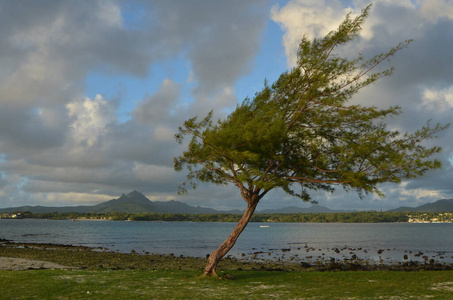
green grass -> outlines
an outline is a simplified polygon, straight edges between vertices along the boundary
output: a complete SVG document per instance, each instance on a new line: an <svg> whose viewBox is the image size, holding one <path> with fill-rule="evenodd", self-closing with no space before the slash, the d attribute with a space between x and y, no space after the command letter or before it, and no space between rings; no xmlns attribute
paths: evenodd
<svg viewBox="0 0 453 300"><path fill-rule="evenodd" d="M327 271L336 269L328 266L304 266L300 264L242 262L226 259L221 261L218 270L221 274L225 270L234 276L235 280L222 280L210 278L200 278L206 259L172 257L171 255L136 255L95 251L81 247L27 244L28 245L4 244L0 248L0 256L49 261L77 268L73 270L48 270L0 271L0 299L236 299L430 299L453 299L453 271L443 270L430 271L422 270L433 266L427 265L403 266L374 267L373 271ZM345 263L342 270L351 270L352 265ZM444 265L442 268L452 267Z"/></svg>
<svg viewBox="0 0 453 300"><path fill-rule="evenodd" d="M199 278L200 271L100 270L31 270L27 271L0 271L0 299L168 299L453 299L453 271L430 271L408 272L382 271L352 272L292 272L230 271L236 279L224 280L209 278Z"/></svg>

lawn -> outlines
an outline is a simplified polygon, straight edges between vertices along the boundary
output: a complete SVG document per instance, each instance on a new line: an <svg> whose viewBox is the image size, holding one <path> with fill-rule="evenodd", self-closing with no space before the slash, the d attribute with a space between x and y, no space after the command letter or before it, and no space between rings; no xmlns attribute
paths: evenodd
<svg viewBox="0 0 453 300"><path fill-rule="evenodd" d="M453 299L453 271L426 271L408 272L386 271L308 272L244 271L232 271L227 273L234 275L234 279L199 278L200 271L140 270L48 270L0 271L0 299L175 299Z"/></svg>

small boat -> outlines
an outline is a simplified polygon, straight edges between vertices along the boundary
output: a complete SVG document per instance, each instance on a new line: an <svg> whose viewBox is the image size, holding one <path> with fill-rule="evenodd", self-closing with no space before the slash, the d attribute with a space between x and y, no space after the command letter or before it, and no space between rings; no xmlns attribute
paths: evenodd
<svg viewBox="0 0 453 300"><path fill-rule="evenodd" d="M265 225L260 225L260 228L267 228L271 226Z"/></svg>

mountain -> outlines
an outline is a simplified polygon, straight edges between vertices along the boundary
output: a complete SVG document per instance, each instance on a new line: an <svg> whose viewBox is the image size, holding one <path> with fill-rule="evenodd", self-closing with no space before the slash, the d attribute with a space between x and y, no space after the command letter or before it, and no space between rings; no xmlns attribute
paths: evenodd
<svg viewBox="0 0 453 300"><path fill-rule="evenodd" d="M0 213L5 212L9 212L28 211L34 213L47 213L51 212L64 213L74 212L81 213L110 213L114 212L135 213L167 213L190 214L214 214L219 213L242 214L243 212L239 210L225 211L219 211L214 209L197 206L195 207L182 202L173 200L169 201L150 201L145 195L135 190L126 195L122 194L118 199L114 199L92 206L74 206L56 207L34 206L26 206L6 208L0 209ZM418 207L401 207L387 211L391 212L453 212L453 199L443 199L435 202L422 205ZM293 207L289 207L278 209L268 209L255 212L258 214L288 213L324 213L347 212L353 212L344 210L334 210L318 205L313 205L307 208Z"/></svg>
<svg viewBox="0 0 453 300"><path fill-rule="evenodd" d="M241 214L244 212L239 210L222 211L198 206L194 207L182 202L173 200L169 201L150 201L145 195L135 190L126 195L122 194L119 198L110 200L93 206L74 206L56 207L34 206L24 206L0 209L0 212L7 212L28 211L34 213L47 213L51 212L64 213L74 212L79 213L111 213L115 212L132 213L166 213L189 214L214 214L218 213ZM261 214L284 213L319 213L342 212L317 205L313 205L308 208L290 207L279 209L269 209L255 212Z"/></svg>
<svg viewBox="0 0 453 300"><path fill-rule="evenodd" d="M54 212L61 213L74 212L87 213L92 212L92 207L90 206L74 206L58 207L36 206L19 206L21 207L16 207L4 208L0 209L0 213L19 212L45 213Z"/></svg>
<svg viewBox="0 0 453 300"><path fill-rule="evenodd" d="M127 195L123 194L117 199L113 199L93 206L74 206L56 207L34 206L25 206L0 209L0 212L7 212L28 211L34 213L47 213L51 212L64 213L72 212L83 213L110 213L114 212L135 213L182 213L193 214L202 213L204 214L217 213L221 212L214 209L199 207L201 206L194 207L182 202L173 200L165 202L159 201L150 201L145 195L135 190Z"/></svg>
<svg viewBox="0 0 453 300"><path fill-rule="evenodd" d="M390 212L453 212L453 199L443 199L432 203L428 203L417 207L401 207L394 209L388 211Z"/></svg>
<svg viewBox="0 0 453 300"><path fill-rule="evenodd" d="M158 212L159 208L151 201L145 196L138 191L134 190L134 191L128 194L129 195L122 194L120 198L101 203L92 207L92 212L101 213L121 212L130 213Z"/></svg>
<svg viewBox="0 0 453 300"><path fill-rule="evenodd" d="M221 212L214 209L202 207L198 206L194 207L182 202L173 200L169 200L171 201L162 202L158 201L154 202L152 202L159 206L158 211L160 213L166 213L197 214L210 214L221 213Z"/></svg>

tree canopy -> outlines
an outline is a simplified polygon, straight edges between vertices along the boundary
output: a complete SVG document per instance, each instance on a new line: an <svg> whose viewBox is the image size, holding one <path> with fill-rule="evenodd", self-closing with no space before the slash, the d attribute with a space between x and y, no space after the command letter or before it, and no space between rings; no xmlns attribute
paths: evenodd
<svg viewBox="0 0 453 300"><path fill-rule="evenodd" d="M398 116L401 112L398 106L382 109L371 106L348 105L348 100L361 89L392 73L392 68L378 72L372 72L376 66L408 45L409 41L405 41L389 51L367 60L360 56L352 60L336 56L334 49L348 42L358 35L362 23L369 9L353 20L348 16L338 29L325 37L310 42L305 36L299 46L297 67L283 73L277 81L271 85L265 84L264 88L251 99L246 99L225 119L213 124L212 113L199 122L196 117L186 121L177 136L178 142L188 135L192 137L187 151L175 160L175 168L180 171L185 166L189 169L188 182L195 187L193 179L218 184L232 183L238 186L245 197L260 190L259 196L274 188L281 188L288 193L306 200L310 199L308 191L322 189L331 191L336 184L360 192L374 192L380 194L377 184L387 182L396 182L421 175L428 170L440 167L440 162L427 158L440 151L440 147L427 148L421 145L421 141L431 138L444 127L439 124L431 128L428 124L415 133L402 133L387 128L383 118Z"/></svg>
<svg viewBox="0 0 453 300"><path fill-rule="evenodd" d="M388 128L384 120L402 114L399 106L382 109L364 104L351 104L351 98L363 88L393 73L392 68L379 71L376 67L409 45L410 40L403 42L386 52L367 59L360 55L352 59L339 56L336 50L358 36L362 24L369 13L370 5L355 19L348 15L338 28L324 37L311 41L303 37L299 46L297 66L284 73L272 84L265 83L263 89L250 99L246 99L224 120L212 121L212 112L200 120L196 117L187 120L175 138L181 143L186 136L190 137L187 149L183 154L175 159L175 170L188 169L187 181L181 185L181 191L185 192L187 184L196 187L196 181L218 184L233 184L238 187L252 214L260 199L271 190L278 188L293 196L310 201L310 191L317 190L333 191L337 186L358 192L361 197L368 192L383 195L378 185L387 182L399 183L403 179L420 176L429 170L440 167L440 162L430 157L440 151L440 147L426 147L422 141L432 138L447 126L428 124L414 133L403 133Z"/></svg>

